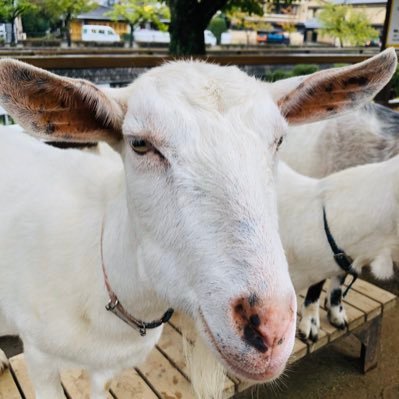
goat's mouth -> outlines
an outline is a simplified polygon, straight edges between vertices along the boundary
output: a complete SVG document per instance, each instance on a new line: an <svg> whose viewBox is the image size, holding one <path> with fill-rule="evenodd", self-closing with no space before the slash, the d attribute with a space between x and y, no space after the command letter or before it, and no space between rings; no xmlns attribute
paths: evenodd
<svg viewBox="0 0 399 399"><path fill-rule="evenodd" d="M285 362L272 367L268 366L265 367L265 370L259 373L254 373L250 372L237 363L237 361L235 360L222 350L218 342L215 338L200 308L199 313L200 317L205 333L212 345L216 350L220 357L223 363L224 363L228 370L238 377L258 382L270 382L274 380L279 377L284 370L285 366ZM267 359L272 359L272 351Z"/></svg>

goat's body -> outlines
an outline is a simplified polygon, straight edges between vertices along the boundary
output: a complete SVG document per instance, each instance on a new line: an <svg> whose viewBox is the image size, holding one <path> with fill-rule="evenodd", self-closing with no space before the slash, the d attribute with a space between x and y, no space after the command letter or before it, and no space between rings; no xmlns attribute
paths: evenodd
<svg viewBox="0 0 399 399"><path fill-rule="evenodd" d="M290 133L281 151L281 158L297 171L305 175L319 178L344 169L358 165L384 161L391 158L399 153L399 113L376 104L370 103L358 110L336 118L318 122L304 126L299 126L290 129ZM300 147L300 154L297 152Z"/></svg>
<svg viewBox="0 0 399 399"><path fill-rule="evenodd" d="M328 278L340 271L333 258L331 249L327 241L323 226L322 207L325 207L330 229L339 246L343 248L354 260L354 267L360 268L370 263L380 254L389 253L395 261L399 261L399 218L398 209L399 203L398 188L395 182L399 182L399 156L388 161L352 168L319 180L302 176L282 164L279 170L280 174L278 198L279 206L280 229L289 264L294 285L297 290L301 290L323 279Z"/></svg>
<svg viewBox="0 0 399 399"><path fill-rule="evenodd" d="M279 204L280 230L289 265L294 286L297 291L310 287L303 306L299 330L300 336L305 339L317 340L319 327L319 298L323 283L326 278L332 278L327 297L328 314L331 323L339 328L345 328L347 322L345 310L341 303L342 295L342 285L346 273L336 264L324 230L323 206L326 210L329 227L338 246L344 250L353 260L353 268L359 272L365 265L371 265L371 270L377 277L386 278L393 275L393 262L399 262L399 156L381 163L364 165L342 171L319 180L298 174L282 162L279 169L280 174L278 194Z"/></svg>
<svg viewBox="0 0 399 399"><path fill-rule="evenodd" d="M2 132L0 184L3 188L0 203L2 211L0 230L0 325L2 334L20 334L27 350L33 349L54 358L58 367L73 365L92 370L119 370L142 362L160 334L161 329L144 338L103 309L108 300L101 267L100 234L104 215L111 196L117 197L121 189L122 171L118 163L108 161L97 156L72 150L66 151L54 149L24 135ZM15 241L20 243L19 251L15 251ZM79 173L70 173L71 168Z"/></svg>

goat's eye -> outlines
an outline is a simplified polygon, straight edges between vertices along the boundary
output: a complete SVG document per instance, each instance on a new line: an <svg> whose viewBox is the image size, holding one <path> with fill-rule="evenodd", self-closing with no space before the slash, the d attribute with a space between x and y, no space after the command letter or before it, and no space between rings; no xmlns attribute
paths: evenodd
<svg viewBox="0 0 399 399"><path fill-rule="evenodd" d="M153 147L152 144L147 141L143 139L131 139L130 141L130 145L134 152L138 154L139 155L144 155L154 148Z"/></svg>
<svg viewBox="0 0 399 399"><path fill-rule="evenodd" d="M277 151L279 148L283 142L283 137L282 136L278 139L277 144Z"/></svg>

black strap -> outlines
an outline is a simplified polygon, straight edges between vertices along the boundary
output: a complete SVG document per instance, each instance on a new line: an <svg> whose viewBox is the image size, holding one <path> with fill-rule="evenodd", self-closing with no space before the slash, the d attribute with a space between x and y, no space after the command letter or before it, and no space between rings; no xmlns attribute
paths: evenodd
<svg viewBox="0 0 399 399"><path fill-rule="evenodd" d="M337 265L348 274L352 275L353 279L346 289L343 294L344 298L352 286L358 277L358 273L353 269L352 265L353 261L345 252L345 251L338 247L331 232L327 221L326 212L323 205L323 216L324 228L327 239L331 249L333 253L334 259Z"/></svg>

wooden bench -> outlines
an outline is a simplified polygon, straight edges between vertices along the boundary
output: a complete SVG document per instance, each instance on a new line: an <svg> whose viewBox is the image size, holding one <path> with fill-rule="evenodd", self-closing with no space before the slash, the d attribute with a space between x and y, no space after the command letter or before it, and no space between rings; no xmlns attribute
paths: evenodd
<svg viewBox="0 0 399 399"><path fill-rule="evenodd" d="M177 314L165 328L160 342L152 352L144 365L136 369L127 370L112 382L109 389L109 399L154 399L159 398L172 399L193 398L190 382L190 376L184 360L180 330L182 319ZM311 344L306 344L297 339L290 362L294 362L349 333L355 334L362 343L361 362L364 373L377 365L382 315L389 309L395 306L396 297L392 294L362 280L358 280L348 294L344 301L348 317L348 330L338 330L329 324L326 310L322 305L320 310L321 322L321 329L318 342ZM10 358L11 368L0 377L0 399L34 399L32 386L28 376L23 354ZM69 399L89 399L89 388L87 376L82 370L72 370L62 374L62 383ZM231 377L226 380L224 392L226 398L231 397L236 393L249 388L250 384ZM298 304L302 304L304 293L299 293L298 298ZM323 296L320 304L325 304Z"/></svg>

